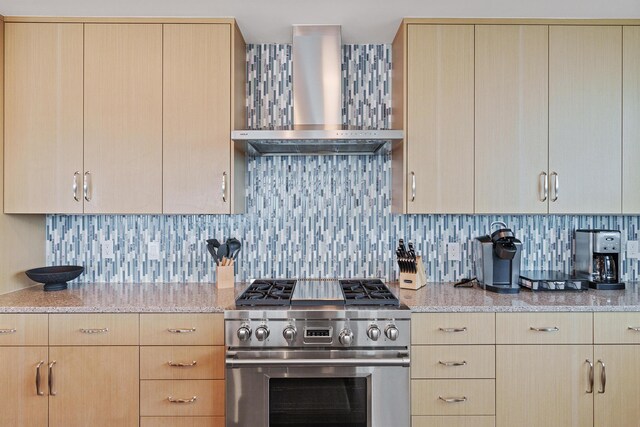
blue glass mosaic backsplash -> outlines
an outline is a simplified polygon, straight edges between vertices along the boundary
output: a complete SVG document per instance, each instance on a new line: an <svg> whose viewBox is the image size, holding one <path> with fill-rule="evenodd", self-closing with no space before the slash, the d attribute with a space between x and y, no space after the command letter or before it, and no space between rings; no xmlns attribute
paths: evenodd
<svg viewBox="0 0 640 427"><path fill-rule="evenodd" d="M134 215L92 216L47 216L47 264L76 264L86 266L83 282L207 282L215 281L215 266L206 249L205 239L236 237L244 244L238 263L239 280L261 277L337 277L376 276L388 279L397 278L394 250L398 237L414 241L418 252L424 255L428 279L432 281L451 281L472 274L470 243L474 237L488 233L491 221L505 221L523 242L522 260L524 269L555 269L570 271L573 231L578 228L620 228L625 248L627 239L639 239L640 217L614 216L480 216L458 215L391 215L391 162L388 154L379 156L291 156L250 158L247 162L247 213L239 215L138 216ZM344 45L343 50L343 120L347 124L369 127L388 127L390 115L391 45ZM289 45L250 45L247 52L248 72L248 126L255 128L290 124L293 113L291 103L291 49ZM623 254L622 273L625 280L638 280L640 261L627 259ZM462 261L448 261L444 244L460 241ZM150 260L148 255L149 242L160 242L161 260ZM104 258L100 250L104 242L113 242L115 258Z"/></svg>

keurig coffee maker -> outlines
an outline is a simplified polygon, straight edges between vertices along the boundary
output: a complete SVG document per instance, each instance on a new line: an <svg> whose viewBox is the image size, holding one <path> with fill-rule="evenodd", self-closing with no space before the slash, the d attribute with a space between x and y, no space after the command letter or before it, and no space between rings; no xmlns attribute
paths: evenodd
<svg viewBox="0 0 640 427"><path fill-rule="evenodd" d="M621 282L620 275L620 270L621 238L620 231L614 230L576 230L575 235L575 273L576 277L588 280L589 284L592 289L606 290L616 290L625 288L625 284Z"/></svg>
<svg viewBox="0 0 640 427"><path fill-rule="evenodd" d="M513 232L502 222L495 222L491 224L491 229L496 225L503 226L491 234L474 239L474 263L475 273L480 287L486 290L499 293L518 293L520 288L519 283L522 242L515 238Z"/></svg>

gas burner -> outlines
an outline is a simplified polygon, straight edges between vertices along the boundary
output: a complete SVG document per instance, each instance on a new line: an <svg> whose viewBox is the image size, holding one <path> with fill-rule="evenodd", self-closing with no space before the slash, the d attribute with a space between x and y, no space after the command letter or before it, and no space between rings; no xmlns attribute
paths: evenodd
<svg viewBox="0 0 640 427"><path fill-rule="evenodd" d="M253 281L246 290L236 299L236 306L261 306L265 305L284 306L288 306L290 303L291 296L297 280L279 280L262 279Z"/></svg>
<svg viewBox="0 0 640 427"><path fill-rule="evenodd" d="M365 305L388 306L400 306L399 301L382 281L378 279L349 279L347 280L340 280L339 282L343 290L346 305Z"/></svg>

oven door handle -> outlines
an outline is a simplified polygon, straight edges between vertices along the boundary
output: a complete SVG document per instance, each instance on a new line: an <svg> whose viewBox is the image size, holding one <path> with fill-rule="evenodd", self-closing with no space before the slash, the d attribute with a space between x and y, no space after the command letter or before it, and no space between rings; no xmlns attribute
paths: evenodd
<svg viewBox="0 0 640 427"><path fill-rule="evenodd" d="M289 359L238 359L234 357L228 357L226 360L226 368L232 368L255 367L307 367L311 366L328 367L363 367L382 366L391 367L395 366L400 367L410 367L410 357L384 358L311 358Z"/></svg>

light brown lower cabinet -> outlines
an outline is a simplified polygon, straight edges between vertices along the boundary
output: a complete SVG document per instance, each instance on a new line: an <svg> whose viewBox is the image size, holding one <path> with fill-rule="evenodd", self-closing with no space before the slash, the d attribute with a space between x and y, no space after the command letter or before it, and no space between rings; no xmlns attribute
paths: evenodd
<svg viewBox="0 0 640 427"><path fill-rule="evenodd" d="M0 347L0 425L5 426L47 427L48 423L47 374L48 347ZM38 393L36 381L38 364L40 367L40 377L39 388L42 394Z"/></svg>
<svg viewBox="0 0 640 427"><path fill-rule="evenodd" d="M143 380L141 384L141 399L140 412L142 416L183 416L187 417L210 416L223 416L225 412L225 387L224 380Z"/></svg>
<svg viewBox="0 0 640 427"><path fill-rule="evenodd" d="M225 427L225 421L224 417L141 417L141 427Z"/></svg>
<svg viewBox="0 0 640 427"><path fill-rule="evenodd" d="M51 387L49 393L49 427L138 427L139 420L139 346L95 346L71 347L49 347L49 363L53 365L51 369Z"/></svg>
<svg viewBox="0 0 640 427"><path fill-rule="evenodd" d="M495 416L414 416L412 419L412 427L495 427Z"/></svg>

